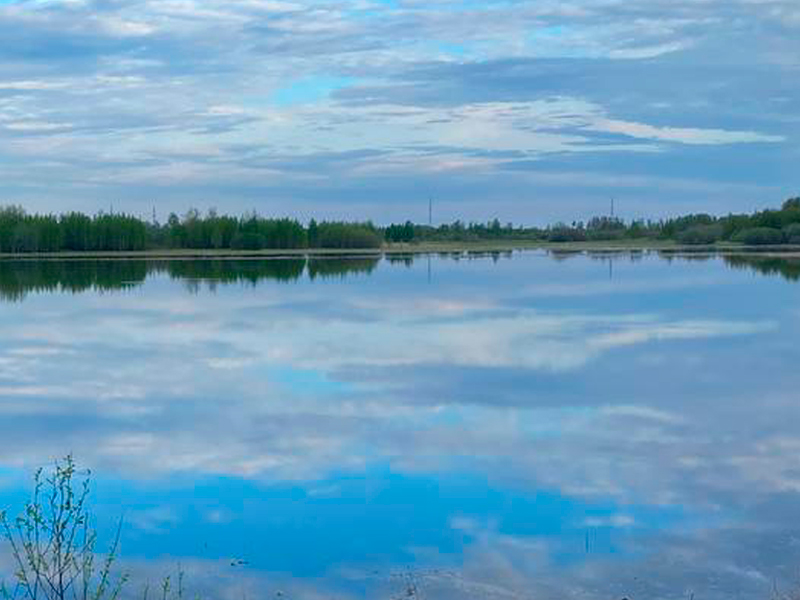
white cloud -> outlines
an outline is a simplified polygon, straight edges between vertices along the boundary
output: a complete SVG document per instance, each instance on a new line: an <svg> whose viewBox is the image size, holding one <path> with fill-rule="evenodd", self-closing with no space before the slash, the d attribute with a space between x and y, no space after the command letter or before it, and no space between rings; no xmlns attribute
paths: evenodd
<svg viewBox="0 0 800 600"><path fill-rule="evenodd" d="M658 127L646 124L609 119L599 119L585 127L590 130L621 134L629 137L651 139L685 144L700 145L734 144L739 143L775 143L787 141L784 135L769 135L751 131L733 131L713 129L674 127Z"/></svg>
<svg viewBox="0 0 800 600"><path fill-rule="evenodd" d="M423 188L453 186L483 196L511 196L508 205L521 215L528 199L504 168L506 161L549 160L547 176L607 152L633 158L659 150L673 157L683 157L677 145L732 146L723 151L735 161L739 144L793 142L796 127L786 126L789 110L774 106L767 117L757 94L795 98L794 78L784 75L793 40L783 30L794 22L796 10L790 2L644 2L500 3L352 3L221 1L27 2L0 7L0 35L5 40L0 71L0 155L9 194L53 208L80 200L90 205L108 197L163 196L178 211L202 189L237 210L253 204L311 195L309 182L323 182L344 214L366 184L377 189L373 215L390 214L392 203L407 201L410 192L397 181L421 181ZM318 99L292 105L276 105L273 95L294 80L313 81L323 76L341 79L345 93L320 88ZM706 68L710 56L726 57L725 49L748 55L735 72L710 63L699 81L696 70ZM340 161L332 169L321 154L371 152L369 159ZM775 178L761 179L755 166L748 183L764 194ZM622 80L605 76L623 63L637 70ZM569 185L552 183L560 198L579 196ZM654 160L643 177L660 177L661 162ZM648 202L666 201L660 188L648 190ZM606 168L623 179L627 160ZM720 101L719 95L744 99L735 106ZM39 182L58 182L59 197ZM693 90L697 104L684 101L685 89ZM545 212L556 205L540 193ZM471 68L477 75L466 80L458 74ZM606 133L632 138L609 142ZM697 177L708 185L721 176ZM610 185L591 183L602 194Z"/></svg>

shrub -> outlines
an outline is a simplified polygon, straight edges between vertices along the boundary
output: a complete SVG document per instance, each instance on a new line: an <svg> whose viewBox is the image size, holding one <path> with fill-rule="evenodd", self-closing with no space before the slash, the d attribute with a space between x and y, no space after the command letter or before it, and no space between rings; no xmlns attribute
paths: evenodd
<svg viewBox="0 0 800 600"><path fill-rule="evenodd" d="M769 227L757 227L748 229L741 231L734 236L732 240L748 245L774 245L783 243L784 237L781 231L777 229Z"/></svg>
<svg viewBox="0 0 800 600"><path fill-rule="evenodd" d="M0 597L10 599L21 596L31 600L65 600L78 597L99 600L116 599L127 579L126 575L112 577L112 569L118 550L120 535L120 527L106 556L97 566L95 550L97 535L91 526L87 503L89 488L88 474L82 482L74 482L77 472L72 458L68 456L63 462L57 462L52 476L43 477L41 469L35 475L33 497L26 504L23 514L10 521L4 510L0 514L0 525L3 537L9 543L16 568L14 590L10 591L3 585L0 589Z"/></svg>
<svg viewBox="0 0 800 600"><path fill-rule="evenodd" d="M679 233L677 237L678 241L683 244L694 245L701 245L712 244L720 240L722 236L722 228L717 225L695 225Z"/></svg>
<svg viewBox="0 0 800 600"><path fill-rule="evenodd" d="M360 224L337 222L323 222L318 225L318 244L320 248L339 249L380 248L382 244L382 237L376 229L369 223Z"/></svg>
<svg viewBox="0 0 800 600"><path fill-rule="evenodd" d="M585 231L583 229L573 228L560 224L549 230L547 234L547 240L550 242L566 242L585 241L586 237Z"/></svg>
<svg viewBox="0 0 800 600"><path fill-rule="evenodd" d="M72 457L68 455L64 460L55 462L52 472L46 475L41 468L35 473L33 493L20 516L10 519L5 510L0 510L0 539L5 539L10 548L10 556L14 567L13 586L7 587L5 581L0 581L0 600L118 600L129 578L125 573L115 574L115 565L118 555L122 523L121 519L105 556L97 554L97 533L92 525L92 517L88 507L90 484L90 472L81 479ZM179 566L175 587L170 576L165 577L159 586L160 600L182 600L184 596L183 580L184 574ZM149 585L144 587L143 600L148 598Z"/></svg>
<svg viewBox="0 0 800 600"><path fill-rule="evenodd" d="M784 242L792 244L800 244L800 223L793 223L783 228L782 232L784 237Z"/></svg>
<svg viewBox="0 0 800 600"><path fill-rule="evenodd" d="M610 241L621 240L625 238L625 230L619 230L602 229L598 230L587 230L585 236L586 239L590 241Z"/></svg>

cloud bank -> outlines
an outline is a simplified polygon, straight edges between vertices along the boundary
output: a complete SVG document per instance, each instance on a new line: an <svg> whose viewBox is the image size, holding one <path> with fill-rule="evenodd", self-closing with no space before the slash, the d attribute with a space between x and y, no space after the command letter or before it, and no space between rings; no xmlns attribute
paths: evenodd
<svg viewBox="0 0 800 600"><path fill-rule="evenodd" d="M110 205L144 215L196 206L236 212L254 208L273 214L370 217L378 221L426 217L427 198L436 197L437 219L472 218L534 222L579 218L602 211L613 194L626 216L655 216L687 210L747 210L776 202L797 191L798 121L794 108L800 100L800 14L791 0L643 2L590 1L554 2L350 2L79 0L0 2L0 176L5 184L1 201L23 203L38 210L107 209Z"/></svg>

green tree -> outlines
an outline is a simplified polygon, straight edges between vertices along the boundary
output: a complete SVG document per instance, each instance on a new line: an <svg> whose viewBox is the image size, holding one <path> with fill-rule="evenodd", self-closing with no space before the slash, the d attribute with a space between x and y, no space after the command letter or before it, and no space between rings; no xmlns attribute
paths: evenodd
<svg viewBox="0 0 800 600"><path fill-rule="evenodd" d="M307 232L308 242L308 246L312 248L318 247L319 241L319 233L318 226L316 220L312 218L309 222Z"/></svg>

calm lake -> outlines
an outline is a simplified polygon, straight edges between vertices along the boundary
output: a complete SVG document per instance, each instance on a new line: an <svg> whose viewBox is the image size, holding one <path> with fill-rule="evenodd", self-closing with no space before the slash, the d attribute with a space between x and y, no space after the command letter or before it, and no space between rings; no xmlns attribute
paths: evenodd
<svg viewBox="0 0 800 600"><path fill-rule="evenodd" d="M106 542L123 516L121 554L132 575L130 594L179 568L186 572L186 588L207 598L399 598L413 585L427 599L678 599L769 598L775 585L787 593L800 582L800 261L764 258L666 257L654 253L591 255L530 253L390 258L181 261L0 261L0 506L18 510L29 492L34 469L68 453L94 473L93 508ZM9 555L3 546L0 565L7 578Z"/></svg>

